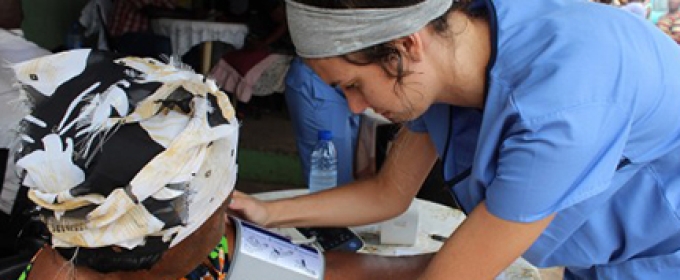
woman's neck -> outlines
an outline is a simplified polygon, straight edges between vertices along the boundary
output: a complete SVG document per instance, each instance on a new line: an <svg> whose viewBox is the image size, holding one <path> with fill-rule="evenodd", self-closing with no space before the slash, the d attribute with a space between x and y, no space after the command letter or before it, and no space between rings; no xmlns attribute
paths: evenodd
<svg viewBox="0 0 680 280"><path fill-rule="evenodd" d="M462 12L454 12L449 16L451 32L451 37L445 37L446 43L442 44L443 49L441 53L448 54L440 62L440 80L445 81L444 89L439 97L440 101L454 105L466 107L482 108L484 101L487 67L491 54L491 40L488 22L484 19L470 17Z"/></svg>
<svg viewBox="0 0 680 280"><path fill-rule="evenodd" d="M97 280L119 280L142 279L179 279L189 273L205 260L210 252L220 241L222 236L227 236L229 244L234 244L234 229L226 217L224 211L220 208L195 232L176 246L168 250L156 264L150 270L143 270L105 273L101 273L87 267L75 266L70 262L62 257L57 251L47 246L37 255L28 279L72 280L70 279L86 280L90 279Z"/></svg>

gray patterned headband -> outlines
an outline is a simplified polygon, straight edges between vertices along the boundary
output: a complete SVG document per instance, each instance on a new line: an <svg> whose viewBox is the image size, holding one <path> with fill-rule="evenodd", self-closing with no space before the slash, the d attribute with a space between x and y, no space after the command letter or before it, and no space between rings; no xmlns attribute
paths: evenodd
<svg viewBox="0 0 680 280"><path fill-rule="evenodd" d="M451 6L454 0L426 0L416 5L396 8L346 9L331 9L315 7L299 3L294 0L286 0L286 10L288 23L292 39L298 55L304 58L321 58L341 55L349 53L415 33L431 21L445 13Z"/></svg>

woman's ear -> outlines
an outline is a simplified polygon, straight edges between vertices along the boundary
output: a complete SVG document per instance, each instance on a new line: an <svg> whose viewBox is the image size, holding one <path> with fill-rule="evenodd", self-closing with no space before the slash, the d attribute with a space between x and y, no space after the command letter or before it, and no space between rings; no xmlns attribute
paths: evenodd
<svg viewBox="0 0 680 280"><path fill-rule="evenodd" d="M408 57L411 61L416 62L421 61L423 57L424 43L422 30L407 36L397 39L394 42L395 47L406 57Z"/></svg>

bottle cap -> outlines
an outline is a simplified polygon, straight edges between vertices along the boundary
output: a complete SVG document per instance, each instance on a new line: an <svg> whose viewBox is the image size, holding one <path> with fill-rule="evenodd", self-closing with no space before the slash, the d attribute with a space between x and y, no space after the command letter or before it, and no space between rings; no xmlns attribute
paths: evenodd
<svg viewBox="0 0 680 280"><path fill-rule="evenodd" d="M321 140L331 140L332 138L332 132L327 130L322 130L318 131L318 139Z"/></svg>

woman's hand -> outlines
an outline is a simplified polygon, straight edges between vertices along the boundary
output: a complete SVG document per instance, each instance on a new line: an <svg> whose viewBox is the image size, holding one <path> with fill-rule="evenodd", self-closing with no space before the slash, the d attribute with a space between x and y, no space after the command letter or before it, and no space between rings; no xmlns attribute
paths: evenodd
<svg viewBox="0 0 680 280"><path fill-rule="evenodd" d="M228 206L229 209L242 218L262 226L267 226L269 218L269 214L268 210L266 206L266 202L259 200L239 191L235 190L232 195L232 198Z"/></svg>

